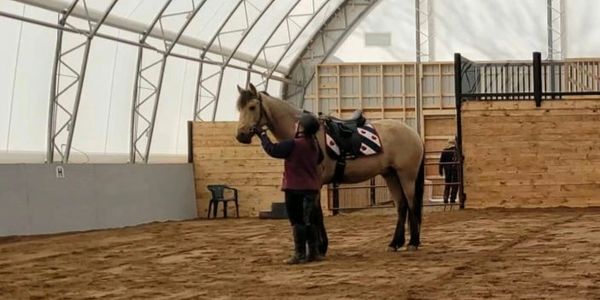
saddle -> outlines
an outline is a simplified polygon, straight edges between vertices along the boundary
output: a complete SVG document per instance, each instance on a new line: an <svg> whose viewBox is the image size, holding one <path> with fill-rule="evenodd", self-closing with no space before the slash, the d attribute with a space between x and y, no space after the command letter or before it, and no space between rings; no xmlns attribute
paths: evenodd
<svg viewBox="0 0 600 300"><path fill-rule="evenodd" d="M356 110L352 115L350 119L339 119L331 116L325 117L326 130L328 134L334 141L337 145L340 153L335 156L340 156L346 159L353 159L360 156L362 140L361 136L358 132L358 128L363 127L367 121L360 110Z"/></svg>
<svg viewBox="0 0 600 300"><path fill-rule="evenodd" d="M348 127L348 129L352 128L361 127L366 123L366 120L363 115L361 110L355 110L349 119L339 119L329 115L329 119L335 123L343 127Z"/></svg>
<svg viewBox="0 0 600 300"><path fill-rule="evenodd" d="M367 123L365 118L360 110L356 110L352 115L350 119L340 119L329 116L323 118L326 132L326 149L330 157L336 160L336 164L335 173L333 179L334 185L340 182L342 182L346 164L346 160L352 160L362 156L374 155L382 152L381 144L376 130L372 125Z"/></svg>

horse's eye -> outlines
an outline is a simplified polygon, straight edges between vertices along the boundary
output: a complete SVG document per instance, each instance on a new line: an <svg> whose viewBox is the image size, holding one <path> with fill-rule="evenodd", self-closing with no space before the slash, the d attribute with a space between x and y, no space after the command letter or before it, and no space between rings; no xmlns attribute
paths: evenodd
<svg viewBox="0 0 600 300"><path fill-rule="evenodd" d="M250 111L254 111L256 107L254 106L250 106L249 109Z"/></svg>

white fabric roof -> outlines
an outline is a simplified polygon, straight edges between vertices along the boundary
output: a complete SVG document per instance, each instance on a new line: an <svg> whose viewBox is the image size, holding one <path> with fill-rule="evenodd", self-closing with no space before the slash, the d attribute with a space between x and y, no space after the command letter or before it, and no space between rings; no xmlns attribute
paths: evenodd
<svg viewBox="0 0 600 300"><path fill-rule="evenodd" d="M0 162L15 161L43 161L46 143L50 86L57 30L0 16L0 66ZM499 0L483 1L461 0L429 0L432 5L430 53L435 60L449 60L455 51L475 60L529 59L533 51L546 52L546 0ZM100 161L127 162L129 148L129 126L138 47L96 37L93 42L73 144L72 162ZM414 61L415 53L414 1L398 0L380 0L373 10L352 30L347 38L328 59L332 62L381 62ZM187 120L192 119L198 62L173 57L168 59L151 152L158 161L175 155L182 157L187 153ZM588 0L565 1L563 37L565 58L600 57L600 17L600 1ZM147 27L167 0L120 0L99 32L138 43L143 28ZM175 47L174 52L191 57L199 57L200 52L239 0L208 0L183 35L180 46ZM294 12L297 16L289 23L292 36L309 20L311 11L325 3L322 13L318 14L292 46L277 69L276 75L284 76L315 33L343 0L301 0ZM231 64L246 68L279 20L288 12L295 0L276 0L241 45ZM0 0L0 12L12 14L53 24L57 23L58 15L56 11L68 8L70 0ZM236 95L235 84L245 84L246 72L229 68L225 73L221 99L217 112L217 120L237 120L234 103ZM219 52L230 54L242 34L234 31L246 22L242 16L236 15L233 23L224 29L233 33L222 35L210 50L209 59L220 60ZM371 32L391 34L391 45L384 47L365 46L364 35ZM271 47L258 59L257 66L271 66L281 55L286 47ZM256 17L269 0L248 0L248 17ZM174 0L169 13L179 12L201 2L197 0ZM88 11L101 13L111 0L87 0ZM183 22L181 17L163 23L164 32L176 33ZM278 29L271 44L285 44L289 37L286 30ZM154 46L160 46L160 30L154 29L155 35L147 41ZM280 83L272 80L268 92L280 95ZM73 17L69 22L84 29L87 23ZM81 0L73 15L85 15ZM65 44L73 43L68 35Z"/></svg>

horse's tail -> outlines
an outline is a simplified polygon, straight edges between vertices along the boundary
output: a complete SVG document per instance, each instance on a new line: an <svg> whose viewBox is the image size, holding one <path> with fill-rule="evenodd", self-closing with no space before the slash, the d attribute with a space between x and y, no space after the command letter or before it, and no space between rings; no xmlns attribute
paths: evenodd
<svg viewBox="0 0 600 300"><path fill-rule="evenodd" d="M425 180L424 176L425 176L424 171L425 167L425 151L423 151L423 155L420 166L417 178L415 182L414 206L414 214L416 217L419 224L421 224L423 207L424 189Z"/></svg>

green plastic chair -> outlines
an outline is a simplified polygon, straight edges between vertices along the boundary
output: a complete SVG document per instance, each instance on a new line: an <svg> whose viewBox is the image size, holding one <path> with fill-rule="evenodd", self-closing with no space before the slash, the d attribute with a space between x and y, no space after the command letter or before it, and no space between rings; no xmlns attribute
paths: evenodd
<svg viewBox="0 0 600 300"><path fill-rule="evenodd" d="M224 218L227 218L227 205L229 201L234 201L236 208L236 217L239 218L238 192L237 188L232 188L226 185L208 185L207 188L211 193L211 198L209 202L208 213L207 218L210 218L211 212L212 211L213 218L217 218L218 204L219 202L223 202L223 214ZM225 191L233 191L233 197L225 198Z"/></svg>

